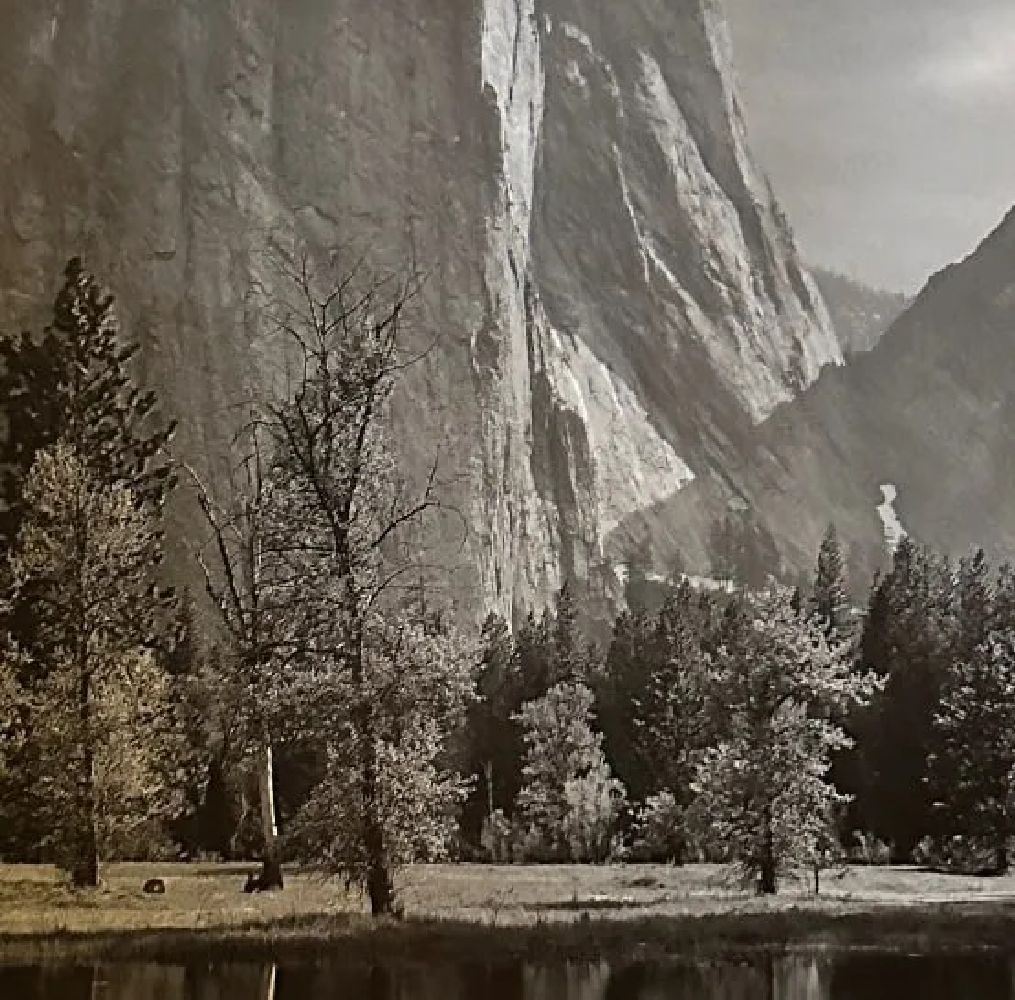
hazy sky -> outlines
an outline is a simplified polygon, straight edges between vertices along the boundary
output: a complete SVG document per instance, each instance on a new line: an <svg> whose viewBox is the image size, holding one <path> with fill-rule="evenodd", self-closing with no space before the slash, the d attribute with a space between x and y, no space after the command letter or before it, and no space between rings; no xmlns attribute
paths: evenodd
<svg viewBox="0 0 1015 1000"><path fill-rule="evenodd" d="M942 266L967 254L1015 203L1015 0L725 0L733 31L737 65L755 150L791 219L806 257L814 263L832 266L882 287L911 291Z"/></svg>

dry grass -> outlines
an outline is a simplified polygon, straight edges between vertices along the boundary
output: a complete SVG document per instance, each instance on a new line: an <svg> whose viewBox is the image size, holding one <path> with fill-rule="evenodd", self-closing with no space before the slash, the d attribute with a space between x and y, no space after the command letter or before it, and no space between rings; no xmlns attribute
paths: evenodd
<svg viewBox="0 0 1015 1000"><path fill-rule="evenodd" d="M247 873L257 866L210 864L111 864L103 867L101 889L93 891L70 890L55 870L47 866L0 865L0 935L83 933L100 933L168 929L204 930L253 925L269 925L305 916L328 917L360 909L360 900L347 894L340 883L314 875L291 875L287 889L282 893L243 894L242 889ZM145 895L140 888L149 877L163 877L168 891L163 895Z"/></svg>
<svg viewBox="0 0 1015 1000"><path fill-rule="evenodd" d="M495 950L513 953L628 954L641 949L675 951L712 947L781 945L794 940L882 945L889 940L909 946L950 941L963 946L1011 941L1015 926L1015 877L992 879L943 875L902 868L861 868L824 876L822 896L816 897L803 885L787 887L777 898L758 899L731 886L722 870L711 866L418 866L402 874L400 892L407 918L403 923L372 924L360 894L346 892L341 882L309 873L289 873L284 893L246 895L241 891L248 865L107 865L102 890L78 893L64 886L53 869L40 866L0 866L0 955L164 955L223 948L243 954L335 944L372 953ZM164 877L168 888L165 896L147 896L140 892L144 879Z"/></svg>

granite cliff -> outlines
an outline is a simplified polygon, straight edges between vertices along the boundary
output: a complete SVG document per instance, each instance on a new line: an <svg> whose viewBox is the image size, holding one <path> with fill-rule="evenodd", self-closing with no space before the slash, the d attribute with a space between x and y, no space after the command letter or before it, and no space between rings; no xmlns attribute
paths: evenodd
<svg viewBox="0 0 1015 1000"><path fill-rule="evenodd" d="M574 575L605 595L617 588L614 567L630 542L632 517L643 527L691 482L713 479L755 427L843 358L821 297L800 262L789 227L752 157L735 84L727 29L717 0L285 0L77 0L9 4L0 49L0 322L38 326L66 256L81 252L118 294L129 330L144 344L143 373L182 420L181 446L198 462L216 454L228 429L226 403L257 387L273 364L256 295L279 280L269 251L294 240L365 247L388 264L413 257L433 271L422 306L427 329L441 333L440 347L415 374L398 402L395 427L407 464L427 462L438 445L471 529L464 559L467 601L517 616Z"/></svg>

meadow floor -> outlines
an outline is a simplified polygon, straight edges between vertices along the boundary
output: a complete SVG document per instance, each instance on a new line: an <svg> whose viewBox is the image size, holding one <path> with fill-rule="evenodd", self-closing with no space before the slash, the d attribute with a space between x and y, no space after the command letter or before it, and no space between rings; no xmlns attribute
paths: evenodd
<svg viewBox="0 0 1015 1000"><path fill-rule="evenodd" d="M0 958L31 955L166 956L211 950L254 955L277 949L319 949L329 944L373 954L391 951L472 953L475 949L493 949L515 955L632 953L710 948L832 944L879 947L1015 946L1015 877L981 878L933 873L912 868L855 868L823 875L821 895L815 896L811 886L787 884L776 898L759 899L734 887L723 869L699 865L677 868L654 865L558 866L417 865L401 875L398 888L406 919L376 924L369 919L362 895L347 892L340 881L305 872L288 872L284 892L246 895L241 890L250 865L194 864L117 864L104 867L102 889L80 893L65 887L53 869L44 866L0 865ZM145 878L161 876L168 887L164 896L147 896L140 891Z"/></svg>

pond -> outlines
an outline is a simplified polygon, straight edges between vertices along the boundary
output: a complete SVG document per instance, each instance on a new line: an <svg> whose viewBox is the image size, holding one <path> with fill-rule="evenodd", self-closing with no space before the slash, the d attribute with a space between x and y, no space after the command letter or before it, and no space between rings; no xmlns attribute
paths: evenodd
<svg viewBox="0 0 1015 1000"><path fill-rule="evenodd" d="M0 967L0 999L19 1000L756 1000L1002 1000L1015 997L1015 959L993 954L922 956L838 951L832 954L759 957L748 961L672 962L644 964L570 963L550 964L404 964L369 967L328 959L313 963L243 964L103 964L94 966Z"/></svg>

